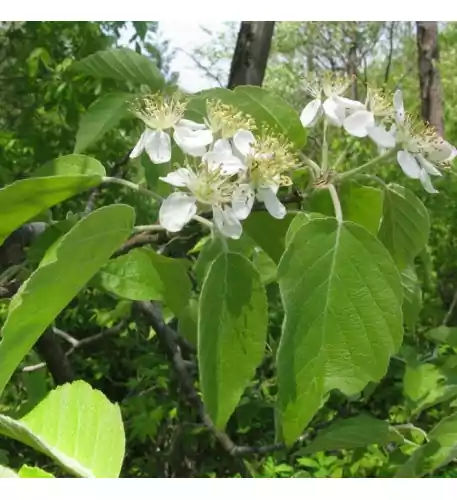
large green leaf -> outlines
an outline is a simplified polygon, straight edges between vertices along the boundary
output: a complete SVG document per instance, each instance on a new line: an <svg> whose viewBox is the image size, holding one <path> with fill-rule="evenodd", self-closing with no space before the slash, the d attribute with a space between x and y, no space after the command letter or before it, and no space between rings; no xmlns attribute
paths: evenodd
<svg viewBox="0 0 457 500"><path fill-rule="evenodd" d="M412 192L401 186L393 184L388 186L385 190L383 218L378 236L390 252L400 270L413 263L414 259L425 246L429 236L430 224L428 213L424 205Z"/></svg>
<svg viewBox="0 0 457 500"><path fill-rule="evenodd" d="M10 303L7 318L2 331L2 339L0 345L0 395L17 366L39 337L58 315L127 238L133 229L135 215L133 209L126 205L111 205L96 210L80 221L54 245L48 251L37 269L22 285Z"/></svg>
<svg viewBox="0 0 457 500"><path fill-rule="evenodd" d="M113 128L124 118L129 115L128 106L128 101L132 99L132 95L125 93L112 93L104 95L92 104L82 118L78 129L74 151L76 153L80 153L96 142L106 133Z"/></svg>
<svg viewBox="0 0 457 500"><path fill-rule="evenodd" d="M351 182L339 186L338 193L341 205L344 220L351 221L360 225L376 236L380 225L382 215L383 199L383 195L382 190L371 187L359 185ZM320 213L329 216L334 216L334 207L328 189L321 189L315 191L306 202L305 206L312 212Z"/></svg>
<svg viewBox="0 0 457 500"><path fill-rule="evenodd" d="M305 144L306 134L305 130L300 122L298 113L293 107L280 97L260 87L254 86L238 86L234 90L220 89L222 88L206 90L194 96L188 105L189 117L201 121L206 115L206 101L211 99L218 100L222 102L233 106L254 118L258 127L262 128L266 127L272 131L283 135L298 148L302 148Z"/></svg>
<svg viewBox="0 0 457 500"><path fill-rule="evenodd" d="M55 477L51 474L43 470L38 467L33 467L25 465L23 465L19 471L18 474L20 478L43 478L50 479L48 478L53 478Z"/></svg>
<svg viewBox="0 0 457 500"><path fill-rule="evenodd" d="M115 294L120 297L132 300L162 300L161 290L162 286L161 280L149 256L148 252L144 249L134 249L127 254L110 261L99 271L96 281L106 290Z"/></svg>
<svg viewBox="0 0 457 500"><path fill-rule="evenodd" d="M59 157L47 163L40 167L33 173L34 177L66 176L87 175L91 176L94 175L102 177L106 175L105 169L99 161L91 157L79 154L72 154Z"/></svg>
<svg viewBox="0 0 457 500"><path fill-rule="evenodd" d="M272 217L267 212L254 212L244 221L243 226L248 235L253 239L255 243L263 249L271 258L274 262L278 263L285 249L285 239L288 228L294 218L293 214L287 214L285 218L279 220Z"/></svg>
<svg viewBox="0 0 457 500"><path fill-rule="evenodd" d="M17 478L19 477L16 472L11 469L0 464L0 479L11 478Z"/></svg>
<svg viewBox="0 0 457 500"><path fill-rule="evenodd" d="M96 77L113 79L123 81L129 81L133 83L148 85L151 90L160 90L164 85L164 78L157 66L151 59L132 50L127 48L116 48L97 52L74 64L72 68L76 71Z"/></svg>
<svg viewBox="0 0 457 500"><path fill-rule="evenodd" d="M416 273L413 267L409 266L402 270L401 275L404 293L403 308L404 323L410 331L414 332L415 328L415 325L422 307L422 290Z"/></svg>
<svg viewBox="0 0 457 500"><path fill-rule="evenodd" d="M409 459L399 470L396 475L398 477L420 477L435 470L440 467L444 466L457 457L457 413L445 418L435 426L428 435L428 442L416 449L412 456Z"/></svg>
<svg viewBox="0 0 457 500"><path fill-rule="evenodd" d="M217 428L223 429L239 401L244 389L254 375L256 368L261 361L264 354L268 319L266 295L259 276L252 264L244 256L234 253L226 253L219 255L210 268L203 286L199 305L198 324L198 356L201 388L205 405Z"/></svg>
<svg viewBox="0 0 457 500"><path fill-rule="evenodd" d="M378 381L386 372L390 356L399 349L402 338L402 290L399 274L389 254L376 238L360 226L350 222L339 222L332 218L310 220L299 228L293 237L278 266L278 279L285 311L285 320L277 358L278 376L278 407L279 429L287 444L293 443L319 408L323 395L331 389L338 389L349 395L359 392L370 381Z"/></svg>
<svg viewBox="0 0 457 500"><path fill-rule="evenodd" d="M386 445L393 441L402 441L401 436L385 421L377 419L367 415L360 415L358 416L333 422L328 428L319 432L316 438L300 453L307 454L312 454L320 451L324 451L344 449L351 449L365 447L373 444Z"/></svg>
<svg viewBox="0 0 457 500"><path fill-rule="evenodd" d="M19 421L0 414L0 433L25 444L49 456L71 473L78 476L92 478L115 478L119 476L125 451L125 437L121 413L118 405L112 404L100 391L92 389L89 384L80 380L60 387L50 392L48 396L28 414Z"/></svg>
<svg viewBox="0 0 457 500"><path fill-rule="evenodd" d="M78 175L71 176L39 177L20 180L0 189L0 245L15 230L27 221L41 213L45 210L75 195L100 184L103 176L97 175L82 176Z"/></svg>

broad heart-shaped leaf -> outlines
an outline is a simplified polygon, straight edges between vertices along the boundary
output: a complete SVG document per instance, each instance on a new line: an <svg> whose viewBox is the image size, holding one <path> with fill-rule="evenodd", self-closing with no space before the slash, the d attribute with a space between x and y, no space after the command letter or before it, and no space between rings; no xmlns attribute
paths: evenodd
<svg viewBox="0 0 457 500"><path fill-rule="evenodd" d="M398 185L392 184L385 189L384 201L383 218L378 236L391 254L399 269L401 270L413 263L414 259L425 246L429 236L430 224L428 213L422 202L410 191L403 187Z"/></svg>
<svg viewBox="0 0 457 500"><path fill-rule="evenodd" d="M286 247L289 245L298 230L306 223L312 220L326 218L326 216L320 213L308 212L297 213L293 219L287 231L285 239L285 243Z"/></svg>
<svg viewBox="0 0 457 500"><path fill-rule="evenodd" d="M338 193L341 205L344 220L351 221L361 225L371 233L377 235L381 223L383 203L383 192L379 189L367 186L360 185L350 182L342 185L338 187ZM321 189L315 191L309 199L305 203L305 208L313 212L321 213L328 216L334 216L334 209L330 194L327 189Z"/></svg>
<svg viewBox="0 0 457 500"><path fill-rule="evenodd" d="M200 298L198 320L198 353L200 380L205 406L214 423L218 429L223 429L235 409L246 386L254 375L256 368L261 361L264 354L268 320L266 295L258 273L249 260L242 255L228 252L220 255L212 264L204 282Z"/></svg>
<svg viewBox="0 0 457 500"><path fill-rule="evenodd" d="M19 477L16 472L11 469L0 464L0 479L11 478L17 478Z"/></svg>
<svg viewBox="0 0 457 500"><path fill-rule="evenodd" d="M52 458L69 472L80 477L95 478L115 478L119 476L125 451L125 437L121 413L118 405L112 404L100 391L92 389L86 382L80 380L69 384L63 385L50 392L47 397L22 419L16 420L0 414L0 433L23 443Z"/></svg>
<svg viewBox="0 0 457 500"><path fill-rule="evenodd" d="M81 119L76 137L76 142L74 150L75 153L81 153L91 145L96 142L107 132L117 125L121 119L129 116L128 105L128 101L132 99L133 95L126 93L112 93L104 95L92 104Z"/></svg>
<svg viewBox="0 0 457 500"><path fill-rule="evenodd" d="M426 337L434 341L445 344L449 344L453 347L457 347L457 327L448 327L443 325L432 329L426 332Z"/></svg>
<svg viewBox="0 0 457 500"><path fill-rule="evenodd" d="M391 427L388 422L366 415L360 415L358 416L333 422L328 428L319 432L316 438L300 453L307 454L312 454L321 451L361 448L374 444L382 445L386 445L394 441L402 441L401 436L395 431Z"/></svg>
<svg viewBox="0 0 457 500"><path fill-rule="evenodd" d="M0 190L0 245L15 230L27 221L41 213L45 210L71 197L100 184L103 176L97 175L82 176L78 174L69 176L43 177L30 178L17 181L5 187Z"/></svg>
<svg viewBox="0 0 457 500"><path fill-rule="evenodd" d="M48 251L39 266L23 284L10 302L7 319L3 327L0 348L0 395L15 369L39 337L58 315L127 238L133 229L135 215L133 209L126 205L112 205L98 209L81 220L53 246Z"/></svg>
<svg viewBox="0 0 457 500"><path fill-rule="evenodd" d="M48 479L50 478L54 478L54 476L38 467L32 467L27 465L23 465L19 471L18 474L20 478L44 478Z"/></svg>
<svg viewBox="0 0 457 500"><path fill-rule="evenodd" d="M268 129L284 136L298 148L303 148L306 138L306 133L300 121L297 111L289 104L277 95L257 86L238 86L233 91L222 88L206 90L193 96L188 105L188 117L201 122L206 115L206 100L218 100L225 104L231 105L254 118L258 127Z"/></svg>
<svg viewBox="0 0 457 500"><path fill-rule="evenodd" d="M272 217L266 212L254 212L244 221L243 225L244 229L257 245L261 247L271 258L276 263L278 263L285 249L285 237L288 229L294 217L292 214L287 214L285 218L279 220Z"/></svg>
<svg viewBox="0 0 457 500"><path fill-rule="evenodd" d="M94 175L102 177L106 175L105 169L99 161L91 157L79 154L71 154L69 155L61 156L45 164L37 169L33 174L34 177L66 176L81 175Z"/></svg>
<svg viewBox="0 0 457 500"><path fill-rule="evenodd" d="M404 323L411 332L415 332L415 325L420 313L422 306L422 290L416 273L413 267L410 266L402 270L401 275L404 295L403 306Z"/></svg>
<svg viewBox="0 0 457 500"><path fill-rule="evenodd" d="M396 477L419 477L432 472L438 468L444 466L457 457L457 413L452 415L441 420L431 431L428 435L429 441L425 444L416 449L409 459L397 472Z"/></svg>
<svg viewBox="0 0 457 500"><path fill-rule="evenodd" d="M390 356L399 349L402 338L402 290L399 274L389 254L376 238L359 225L349 222L339 222L332 218L312 220L301 226L289 244L278 266L278 280L285 311L285 318L277 359L278 381L278 430L287 444L293 444L319 407L324 393L337 388L348 395L361 391L369 381L378 381L386 372Z"/></svg>
<svg viewBox="0 0 457 500"><path fill-rule="evenodd" d="M72 69L78 72L97 77L112 79L147 85L152 90L160 90L164 85L164 78L157 66L151 59L132 50L127 48L116 48L108 50L99 51L72 65Z"/></svg>

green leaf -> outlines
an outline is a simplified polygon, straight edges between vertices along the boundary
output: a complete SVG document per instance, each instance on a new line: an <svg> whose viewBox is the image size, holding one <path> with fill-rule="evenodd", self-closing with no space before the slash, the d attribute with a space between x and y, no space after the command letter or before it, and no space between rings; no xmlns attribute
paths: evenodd
<svg viewBox="0 0 457 500"><path fill-rule="evenodd" d="M99 51L74 64L72 68L76 71L96 77L113 79L123 81L129 81L133 83L148 85L151 90L160 90L164 85L164 78L157 66L152 60L145 56L141 55L130 49L126 48L115 48L110 50Z"/></svg>
<svg viewBox="0 0 457 500"><path fill-rule="evenodd" d="M278 280L285 311L285 319L277 358L278 380L278 418L279 430L287 444L293 444L317 410L325 393L333 389L338 389L348 395L361 391L369 381L378 381L386 372L390 356L399 349L402 339L402 291L399 273L385 248L365 229L351 222L338 223L334 218L313 219L299 228L282 257L278 269Z"/></svg>
<svg viewBox="0 0 457 500"><path fill-rule="evenodd" d="M276 281L276 277L277 267L274 261L269 257L267 253L260 249L255 253L252 261L260 276L263 285L267 285Z"/></svg>
<svg viewBox="0 0 457 500"><path fill-rule="evenodd" d="M194 96L188 105L189 117L201 121L206 115L206 100L219 100L225 104L231 105L254 118L258 127L262 128L266 127L272 131L284 136L298 148L303 148L306 138L306 132L301 123L297 112L293 107L280 97L260 87L254 86L238 86L233 91L221 88L206 90Z"/></svg>
<svg viewBox="0 0 457 500"><path fill-rule="evenodd" d="M198 301L192 298L189 303L179 316L178 321L178 333L184 338L192 345L196 347L197 346L198 330L198 310L199 308Z"/></svg>
<svg viewBox="0 0 457 500"><path fill-rule="evenodd" d="M434 341L445 344L449 344L453 347L457 347L457 327L448 327L443 325L436 328L434 328L426 332L426 337Z"/></svg>
<svg viewBox="0 0 457 500"><path fill-rule="evenodd" d="M54 478L54 476L38 467L32 467L27 465L23 465L19 471L18 474L20 478Z"/></svg>
<svg viewBox="0 0 457 500"><path fill-rule="evenodd" d="M0 189L0 244L2 244L9 235L23 224L47 209L69 198L100 184L103 178L99 175L83 176L72 176L40 177L20 180Z"/></svg>
<svg viewBox="0 0 457 500"><path fill-rule="evenodd" d="M402 270L412 263L414 259L426 245L429 236L430 224L428 213L422 202L410 191L403 187L398 185L393 184L388 186L385 190L383 217L378 237L384 244L391 254L399 269Z"/></svg>
<svg viewBox="0 0 457 500"><path fill-rule="evenodd" d="M367 415L360 415L358 416L333 422L328 428L319 432L316 438L301 452L305 454L312 454L321 451L362 448L373 444L386 445L394 441L403 441L398 433L393 430L388 422L371 417Z"/></svg>
<svg viewBox="0 0 457 500"><path fill-rule="evenodd" d="M17 478L19 477L16 472L11 469L0 464L0 479L11 478Z"/></svg>
<svg viewBox="0 0 457 500"><path fill-rule="evenodd" d="M100 391L92 389L86 382L80 380L69 384L62 385L50 392L47 398L22 419L16 420L0 414L0 433L21 442L50 457L72 474L89 478L115 478L119 476L125 451L125 435L119 406L111 403Z"/></svg>
<svg viewBox="0 0 457 500"><path fill-rule="evenodd" d="M287 231L285 239L285 243L286 247L289 245L296 233L303 225L312 220L326 218L324 214L318 213L314 213L304 212L302 213L298 213L293 219Z"/></svg>
<svg viewBox="0 0 457 500"><path fill-rule="evenodd" d="M78 219L71 218L69 219L65 219L53 224L46 228L46 230L35 239L30 246L27 253L27 257L30 263L38 264L44 256L47 251L54 243L71 229L76 223Z"/></svg>
<svg viewBox="0 0 457 500"><path fill-rule="evenodd" d="M162 285L161 280L154 266L148 253L145 249L134 249L127 254L116 258L107 263L99 272L96 278L96 282L106 290L119 296L131 300L162 300Z"/></svg>
<svg viewBox="0 0 457 500"><path fill-rule="evenodd" d="M91 157L79 154L70 154L72 155L61 156L45 164L36 170L33 174L34 177L67 176L73 176L84 175L105 177L106 173L105 169L99 161Z"/></svg>
<svg viewBox="0 0 457 500"><path fill-rule="evenodd" d="M276 263L278 263L285 249L285 239L287 231L294 217L292 214L287 214L284 219L276 219L266 212L254 212L244 221L243 226L246 232L258 246L262 248L271 258Z"/></svg>
<svg viewBox="0 0 457 500"><path fill-rule="evenodd" d="M146 251L161 281L161 293L165 303L177 317L188 305L192 290L192 285L188 273L188 262L183 259L168 258L153 251L148 249L142 249Z"/></svg>
<svg viewBox="0 0 457 500"><path fill-rule="evenodd" d="M223 429L238 403L245 387L254 375L256 368L261 361L264 354L268 319L266 294L257 272L251 263L241 255L233 253L225 253L218 256L210 268L203 285L200 299L198 319L198 356L201 388L206 409L218 429Z"/></svg>
<svg viewBox="0 0 457 500"><path fill-rule="evenodd" d="M74 150L75 153L80 153L96 142L106 133L117 125L121 119L129 116L128 101L132 99L133 95L126 93L113 93L104 95L92 104L83 116L80 123L76 137L76 142Z"/></svg>
<svg viewBox="0 0 457 500"><path fill-rule="evenodd" d="M361 225L371 233L377 235L382 215L383 199L383 194L381 190L371 187L363 186L353 183L346 183L338 187L338 193L341 205L344 220L351 221ZM334 208L328 189L321 189L315 191L312 195L306 202L306 209L315 213L320 213L327 216L334 216Z"/></svg>
<svg viewBox="0 0 457 500"><path fill-rule="evenodd" d="M15 369L39 337L58 315L127 238L133 229L135 215L133 209L126 205L111 205L96 210L80 221L52 247L48 251L37 269L22 285L10 303L7 318L2 331L2 340L0 344L0 395Z"/></svg>
<svg viewBox="0 0 457 500"><path fill-rule="evenodd" d="M434 427L428 436L429 440L425 445L418 447L405 464L397 472L396 477L421 477L426 474L432 472L440 467L444 466L457 457L457 413L445 418Z"/></svg>
<svg viewBox="0 0 457 500"><path fill-rule="evenodd" d="M422 307L422 290L416 273L413 267L410 266L402 270L401 275L404 296L403 305L403 313L405 325L411 332L415 332L415 325Z"/></svg>

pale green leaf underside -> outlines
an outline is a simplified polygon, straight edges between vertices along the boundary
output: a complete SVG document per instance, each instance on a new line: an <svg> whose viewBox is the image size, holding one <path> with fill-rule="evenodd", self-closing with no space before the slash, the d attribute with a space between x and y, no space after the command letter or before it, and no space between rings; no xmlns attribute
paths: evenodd
<svg viewBox="0 0 457 500"><path fill-rule="evenodd" d="M98 209L80 221L54 245L48 250L39 266L22 285L10 303L7 319L3 327L0 348L0 395L17 366L39 337L55 318L128 237L133 228L135 215L133 209L126 205L112 205Z"/></svg>
<svg viewBox="0 0 457 500"><path fill-rule="evenodd" d="M52 458L69 472L81 477L96 478L115 478L119 476L125 449L125 437L119 405L113 405L100 391L92 389L85 381L77 381L70 384L66 384L54 390L28 414L22 419L17 421L0 414L0 433L23 443Z"/></svg>
<svg viewBox="0 0 457 500"><path fill-rule="evenodd" d="M44 478L48 479L50 478L54 478L54 476L38 467L32 467L27 465L23 465L20 469L18 473L18 474L20 478Z"/></svg>
<svg viewBox="0 0 457 500"><path fill-rule="evenodd" d="M232 253L225 253L218 256L211 266L204 282L199 303L198 324L198 356L201 388L206 409L213 420L217 428L223 429L239 401L244 389L254 375L256 368L261 361L264 354L268 319L266 295L257 271L243 255Z"/></svg>
<svg viewBox="0 0 457 500"><path fill-rule="evenodd" d="M385 248L365 229L351 222L338 223L334 218L312 220L298 228L278 266L278 279L285 311L285 320L277 359L278 375L278 417L283 437L289 445L298 437L319 407L324 393L337 388L348 395L361 391L369 381L377 381L385 374L390 356L399 349L402 338L402 291L399 273Z"/></svg>
<svg viewBox="0 0 457 500"><path fill-rule="evenodd" d="M101 163L94 158L80 154L72 154L59 157L43 165L33 172L33 177L65 176L88 175L97 175L103 178L106 174L105 169Z"/></svg>

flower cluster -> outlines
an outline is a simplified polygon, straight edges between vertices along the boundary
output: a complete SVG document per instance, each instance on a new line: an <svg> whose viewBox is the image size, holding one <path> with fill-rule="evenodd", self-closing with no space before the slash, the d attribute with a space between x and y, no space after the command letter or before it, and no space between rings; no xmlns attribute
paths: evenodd
<svg viewBox="0 0 457 500"><path fill-rule="evenodd" d="M170 232L180 231L199 211L212 210L214 227L223 235L235 239L240 238L242 231L241 221L248 217L256 199L264 204L268 212L275 218L283 218L286 214L286 209L277 197L279 187L292 184L287 174L296 166L296 161L287 142L281 138L265 132L256 136L254 120L231 106L215 101L208 101L204 123L198 123L183 118L186 107L185 101L174 98L169 99L155 95L140 99L134 104L133 111L147 126L130 156L135 158L145 151L153 163L165 163L171 160L171 134L175 143L186 155L185 163L159 179L178 189L171 194L163 201L159 214L160 224Z"/></svg>
<svg viewBox="0 0 457 500"><path fill-rule="evenodd" d="M343 128L351 135L357 137L370 137L376 144L381 152L388 150L395 150L399 166L408 177L420 180L425 190L430 193L436 193L429 176L441 176L439 167L446 166L457 154L457 149L439 136L431 127L415 119L404 110L402 92L398 89L394 95L389 97L373 89L369 89L364 103L349 99L343 95L350 86L351 80L337 77L331 74L318 78L314 78L306 87L308 92L314 99L303 109L300 118L304 127L313 127L323 114L329 124Z"/></svg>

